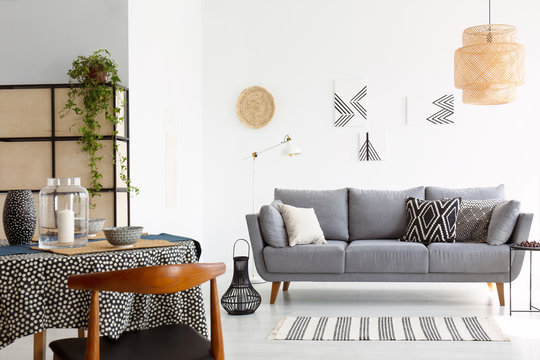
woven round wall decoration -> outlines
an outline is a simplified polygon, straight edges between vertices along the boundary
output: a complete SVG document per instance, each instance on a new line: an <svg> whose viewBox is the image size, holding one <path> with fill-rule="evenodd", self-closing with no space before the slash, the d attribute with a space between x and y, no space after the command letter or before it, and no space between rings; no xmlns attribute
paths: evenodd
<svg viewBox="0 0 540 360"><path fill-rule="evenodd" d="M256 129L264 127L271 121L275 111L275 106L273 96L264 88L257 86L252 86L242 91L237 100L236 108L237 116L243 124L251 128Z"/></svg>

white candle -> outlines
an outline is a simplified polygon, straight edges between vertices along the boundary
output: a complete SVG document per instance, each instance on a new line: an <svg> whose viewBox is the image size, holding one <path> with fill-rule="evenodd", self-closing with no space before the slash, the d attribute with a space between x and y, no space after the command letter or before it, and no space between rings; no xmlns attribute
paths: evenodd
<svg viewBox="0 0 540 360"><path fill-rule="evenodd" d="M68 209L65 209L57 211L58 235L58 241L61 243L70 243L74 242L74 212Z"/></svg>

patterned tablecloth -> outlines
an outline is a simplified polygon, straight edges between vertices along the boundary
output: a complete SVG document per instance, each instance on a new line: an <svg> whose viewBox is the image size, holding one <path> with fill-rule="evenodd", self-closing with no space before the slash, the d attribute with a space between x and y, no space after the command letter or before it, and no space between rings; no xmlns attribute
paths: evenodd
<svg viewBox="0 0 540 360"><path fill-rule="evenodd" d="M107 271L154 265L188 263L197 262L195 243L191 241L183 241L177 246L89 254L69 256L45 253L0 256L0 349L19 338L39 332L49 328L76 328L87 327L88 312L90 303L90 291L69 290L67 286L67 277L72 274ZM203 335L208 336L201 289L197 287L179 293L162 295L143 295L126 293L100 292L100 328L102 335L117 338L125 331L139 330L168 324L183 323L188 324Z"/></svg>

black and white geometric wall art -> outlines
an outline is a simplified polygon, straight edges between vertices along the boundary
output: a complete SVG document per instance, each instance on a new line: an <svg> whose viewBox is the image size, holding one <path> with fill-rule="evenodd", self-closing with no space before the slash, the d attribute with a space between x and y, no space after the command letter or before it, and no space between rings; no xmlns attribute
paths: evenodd
<svg viewBox="0 0 540 360"><path fill-rule="evenodd" d="M359 144L357 154L358 161L364 162L385 161L387 153L387 149L386 138L385 133L381 132L367 131L359 134Z"/></svg>
<svg viewBox="0 0 540 360"><path fill-rule="evenodd" d="M407 123L411 125L450 125L455 124L455 112L454 93L450 91L432 92L428 94L420 96L411 96L407 97Z"/></svg>
<svg viewBox="0 0 540 360"><path fill-rule="evenodd" d="M366 80L350 79L344 80L335 80L335 94L334 101L335 112L334 127L342 127L367 126L368 115L367 110L367 100L368 88Z"/></svg>

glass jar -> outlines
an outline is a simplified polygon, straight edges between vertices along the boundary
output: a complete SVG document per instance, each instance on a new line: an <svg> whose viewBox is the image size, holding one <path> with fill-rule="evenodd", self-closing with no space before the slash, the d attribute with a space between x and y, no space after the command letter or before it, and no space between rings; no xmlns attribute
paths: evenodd
<svg viewBox="0 0 540 360"><path fill-rule="evenodd" d="M80 178L49 178L47 181L47 186L42 189L39 194L39 247L43 249L81 247L87 246L88 240L88 226L89 200L87 190L80 185Z"/></svg>

